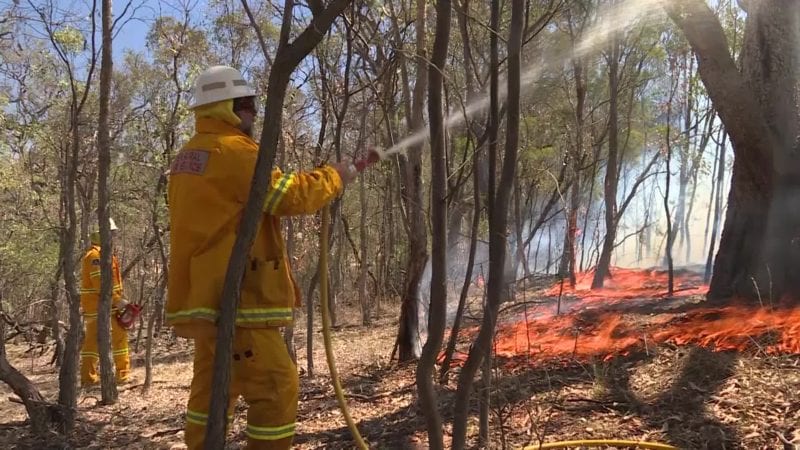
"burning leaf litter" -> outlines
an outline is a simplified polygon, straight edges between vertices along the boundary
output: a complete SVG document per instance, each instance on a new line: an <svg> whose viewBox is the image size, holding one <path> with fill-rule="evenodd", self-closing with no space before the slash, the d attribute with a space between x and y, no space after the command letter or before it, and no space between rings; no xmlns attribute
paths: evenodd
<svg viewBox="0 0 800 450"><path fill-rule="evenodd" d="M560 282L533 294L552 301L527 307L522 311L517 310L512 319L504 321L498 327L494 347L496 356L507 360L510 365L520 364L533 365L551 361L596 358L608 359L635 351L646 351L657 344L696 345L714 351L755 349L769 354L800 354L800 308L794 307L748 305L740 302L721 307L706 306L698 299L709 289L702 281L702 275L689 270L675 270L674 296L667 296L667 272L662 270L641 270L614 268L603 289L591 290L592 272L580 274L574 289ZM459 354L454 357L455 364L462 363L467 355Z"/></svg>

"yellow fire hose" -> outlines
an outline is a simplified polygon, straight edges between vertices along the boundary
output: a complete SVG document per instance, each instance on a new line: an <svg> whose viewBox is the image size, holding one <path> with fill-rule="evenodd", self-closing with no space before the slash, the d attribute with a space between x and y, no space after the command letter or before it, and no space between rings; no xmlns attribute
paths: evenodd
<svg viewBox="0 0 800 450"><path fill-rule="evenodd" d="M658 443L642 441L607 439L591 439L589 440L581 440L565 441L546 443L539 445L534 445L525 447L521 450L542 450L563 449L573 447L600 446L630 447L634 448L654 450L680 450L670 445Z"/></svg>
<svg viewBox="0 0 800 450"><path fill-rule="evenodd" d="M339 406L349 429L357 445L360 450L367 450L368 447L362 438L349 412L341 385L340 379L336 368L330 333L330 323L328 305L328 245L329 235L330 213L329 206L326 205L322 211L321 237L320 240L320 274L319 278L320 286L320 298L323 330L323 334L326 356L334 389Z"/></svg>

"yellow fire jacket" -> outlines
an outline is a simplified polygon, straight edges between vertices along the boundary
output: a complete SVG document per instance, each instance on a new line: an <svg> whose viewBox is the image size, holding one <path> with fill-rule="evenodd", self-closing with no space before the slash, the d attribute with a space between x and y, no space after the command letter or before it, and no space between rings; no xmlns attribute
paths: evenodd
<svg viewBox="0 0 800 450"><path fill-rule="evenodd" d="M98 307L100 296L101 271L100 260L100 245L93 245L86 253L82 260L82 270L80 295L81 305L84 316L88 318L97 316ZM112 258L113 290L112 291L112 305L116 304L122 297L122 282L117 258L114 254Z"/></svg>
<svg viewBox="0 0 800 450"><path fill-rule="evenodd" d="M221 120L206 117L196 119L196 134L181 150L171 165L168 181L168 192L170 223L170 254L167 309L167 319L178 335L193 338L215 333L225 275L244 206L247 200L258 151L257 143L237 128ZM236 326L254 328L284 326L292 323L292 308L300 305L300 292L292 276L278 217L314 213L338 195L342 189L341 178L332 167L326 166L310 172L284 174L278 170L273 171L264 206L264 214L249 256L241 288L241 297L236 319Z"/></svg>

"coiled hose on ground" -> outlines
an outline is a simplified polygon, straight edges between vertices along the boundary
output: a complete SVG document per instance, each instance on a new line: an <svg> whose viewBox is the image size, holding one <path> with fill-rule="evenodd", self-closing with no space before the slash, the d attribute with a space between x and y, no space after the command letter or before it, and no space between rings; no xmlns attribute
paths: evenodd
<svg viewBox="0 0 800 450"><path fill-rule="evenodd" d="M545 450L564 449L574 447L595 447L606 446L643 449L650 450L680 450L670 445L652 442L627 440L609 439L589 439L585 440L581 440L565 441L546 443L528 446L521 450Z"/></svg>

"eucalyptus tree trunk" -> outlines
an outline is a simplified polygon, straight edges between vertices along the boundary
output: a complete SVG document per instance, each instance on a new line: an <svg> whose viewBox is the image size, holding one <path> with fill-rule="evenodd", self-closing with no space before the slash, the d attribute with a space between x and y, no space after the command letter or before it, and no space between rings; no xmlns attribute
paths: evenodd
<svg viewBox="0 0 800 450"><path fill-rule="evenodd" d="M679 0L665 4L668 14L683 32L698 57L698 71L712 101L730 137L735 156L726 216L708 295L711 301L723 302L734 297L748 298L755 303L765 294L774 299L785 297L800 298L800 279L795 273L800 257L800 248L797 244L797 232L800 228L800 211L794 205L800 193L800 158L796 151L796 137L800 132L800 108L795 100L800 92L800 66L794 62L800 52L800 4L790 0L778 0L769 2L747 1L738 2L747 12L741 64L742 70L738 71L719 20L706 3L698 0Z"/></svg>
<svg viewBox="0 0 800 450"><path fill-rule="evenodd" d="M401 308L396 346L399 361L403 362L417 359L420 355L419 332L419 304L421 300L420 283L428 260L427 245L427 234L422 182L422 143L409 146L406 157L400 155L401 197L407 212L408 258L406 264L406 277L401 298ZM424 110L428 68L426 29L426 0L416 0L416 78L412 97L408 91L409 81L408 72L405 64L401 64L401 70L405 111L410 134L424 129Z"/></svg>
<svg viewBox="0 0 800 450"><path fill-rule="evenodd" d="M100 265L101 271L101 279L100 298L97 311L97 332L101 388L101 402L108 405L116 403L118 395L115 377L114 363L111 354L111 307L113 283L112 264L113 247L109 219L109 194L108 181L110 166L109 108L113 65L112 44L112 0L102 0L102 50L99 85L99 120L97 134L98 162L98 215L101 245Z"/></svg>
<svg viewBox="0 0 800 450"><path fill-rule="evenodd" d="M428 319L428 336L416 372L416 378L420 403L425 416L429 440L429 448L436 450L444 449L442 421L433 381L433 371L443 340L447 310L447 201L447 183L446 150L442 92L443 88L443 74L446 62L450 31L451 4L449 0L437 0L436 5L436 29L431 62L433 68L428 72L429 83L428 107L430 123L431 149L430 157L431 165L431 216L432 225L431 236L432 242L430 304Z"/></svg>

